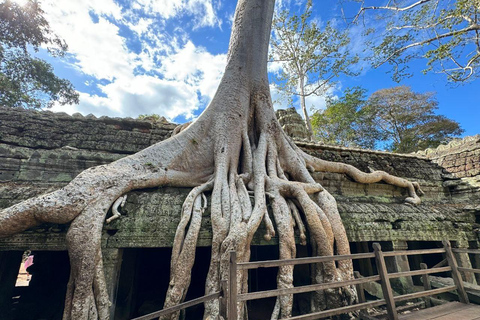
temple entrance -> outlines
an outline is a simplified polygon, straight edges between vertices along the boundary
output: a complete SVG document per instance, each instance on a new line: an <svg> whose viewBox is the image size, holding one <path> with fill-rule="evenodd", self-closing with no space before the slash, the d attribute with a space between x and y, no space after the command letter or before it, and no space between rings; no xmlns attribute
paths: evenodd
<svg viewBox="0 0 480 320"><path fill-rule="evenodd" d="M2 284L0 292L0 320L31 320L35 319L50 320L61 320L62 318L67 283L69 278L70 266L67 252L63 251L31 251L26 258L23 251L6 251L0 253L0 281Z"/></svg>
<svg viewBox="0 0 480 320"><path fill-rule="evenodd" d="M170 276L170 260L172 248L153 248L151 249L125 249L123 253L123 259L118 287L117 300L114 320L126 320L160 310L163 306ZM192 270L192 274L191 285L187 293L186 300L190 300L204 295L204 285L210 261L210 247L197 247L195 263ZM188 309L185 316L189 319L202 319L203 311L203 305L199 305Z"/></svg>

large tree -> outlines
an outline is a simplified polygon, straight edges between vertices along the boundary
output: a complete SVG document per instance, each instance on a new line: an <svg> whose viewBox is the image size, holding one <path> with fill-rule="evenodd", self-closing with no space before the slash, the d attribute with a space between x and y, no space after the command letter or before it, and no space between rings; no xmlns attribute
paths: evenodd
<svg viewBox="0 0 480 320"><path fill-rule="evenodd" d="M298 97L303 114L306 127L311 139L313 132L305 98L314 95L324 95L334 83L334 79L340 75L355 75L351 67L358 61L358 57L350 55L347 49L350 40L347 33L339 31L328 21L323 27L312 15L312 1L308 0L302 14L297 15L285 10L275 15L273 23L273 36L271 42L271 61L280 64L281 68L275 75L276 86L285 97L292 103L294 97Z"/></svg>
<svg viewBox="0 0 480 320"><path fill-rule="evenodd" d="M475 79L479 76L480 60L480 0L401 0L383 1L383 5L377 1L361 0L353 0L362 4L354 20L356 22L364 22L368 29L368 33L373 36L371 40L374 51L373 61L376 66L387 62L394 66L394 79L398 80L408 74L408 63L413 59L421 57L427 59L427 67L424 72L431 71L445 73L451 82L462 82ZM369 12L377 18L374 23L368 22Z"/></svg>
<svg viewBox="0 0 480 320"><path fill-rule="evenodd" d="M322 110L316 110L312 116L312 125L316 140L326 144L338 145L348 147L357 147L374 149L377 141L382 139L382 134L374 125L372 114L368 112L367 103L366 89L358 87L346 89L343 96L339 98L328 96L326 100L326 108Z"/></svg>
<svg viewBox="0 0 480 320"><path fill-rule="evenodd" d="M431 147L437 147L439 144L448 142L454 137L460 135L463 131L457 122L435 113L438 108L438 104L434 97L434 93L429 92L425 93L417 93L412 91L410 87L404 86L400 86L392 88L379 90L372 94L368 101L366 112L370 114L373 119L374 127L379 133L380 140L386 141L386 148L392 151L406 153L413 152Z"/></svg>
<svg viewBox="0 0 480 320"><path fill-rule="evenodd" d="M413 92L410 87L404 86L378 90L367 99L366 90L358 87L346 89L344 96L337 99L328 98L326 109L315 112L312 117L312 123L318 140L324 143L351 147L376 148L380 147L395 152L409 153L446 143L463 132L458 123L441 115L436 114L438 107L433 92L421 93Z"/></svg>
<svg viewBox="0 0 480 320"><path fill-rule="evenodd" d="M7 0L0 3L0 105L11 107L38 108L51 107L54 103L67 104L78 103L78 94L70 82L55 75L52 66L44 60L34 57L30 54L30 50L37 51L43 46L54 56L64 56L67 49L66 43L55 35L50 28L37 1L29 0L23 5Z"/></svg>
<svg viewBox="0 0 480 320"><path fill-rule="evenodd" d="M236 249L239 262L250 260L250 246L253 236L262 220L267 224L266 239L278 233L280 259L295 258L294 224L299 229L301 240L305 244L307 227L314 255L349 254L349 244L334 198L313 179L308 170L345 173L357 181L365 183L384 181L408 189L407 202L418 203L419 184L380 172L364 173L349 165L319 160L303 152L285 135L276 119L271 100L267 75L268 46L275 0L239 0L234 18L226 69L215 96L209 106L195 122L174 136L132 155L109 164L87 169L61 189L14 205L0 211L0 236L8 236L44 222L71 223L67 235L67 243L71 264L71 275L67 290L64 319L107 319L109 306L102 265L101 234L106 215L111 206L114 213L130 190L163 186L193 187L185 200L172 250L170 282L165 307L178 303L183 299L189 285L202 212L206 204L204 193L211 192L211 220L213 233L210 266L206 281L206 294L219 290L221 279L227 279L228 252ZM327 263L315 267L313 281L331 282L352 277L352 261L340 261L338 265ZM355 288L347 287L340 291L318 292L315 296L314 307L343 305L355 299ZM293 297L287 295L278 298L272 319L290 317ZM293 287L293 266L279 267L277 282L279 288ZM205 319L218 319L220 310L218 300L205 305ZM239 272L237 285L240 293L247 292L247 272ZM245 318L243 305L239 303L237 309L240 318ZM254 194L253 207L250 201L249 192ZM267 197L272 209L270 213L267 209ZM275 230L270 215L275 219Z"/></svg>

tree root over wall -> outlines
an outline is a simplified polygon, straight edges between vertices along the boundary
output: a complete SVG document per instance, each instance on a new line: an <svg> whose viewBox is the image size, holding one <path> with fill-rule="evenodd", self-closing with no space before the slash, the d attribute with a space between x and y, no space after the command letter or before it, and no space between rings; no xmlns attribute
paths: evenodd
<svg viewBox="0 0 480 320"><path fill-rule="evenodd" d="M379 171L364 173L349 165L320 160L304 153L283 132L275 116L270 95L266 66L269 36L274 4L273 0L239 0L235 16L226 70L216 94L210 105L196 121L174 136L137 153L109 164L85 170L69 184L60 190L21 202L0 212L0 237L9 236L44 222L71 223L67 236L67 245L71 262L71 273L67 291L64 319L109 319L109 301L103 272L101 248L101 232L109 208L114 204L114 213L124 200L124 195L131 190L164 186L193 187L184 203L172 250L170 282L164 307L168 307L182 302L188 290L202 216L207 204L204 192L211 192L211 217L213 234L211 260L206 282L206 294L219 291L221 280L227 280L229 251L236 250L238 262L249 262L252 238L263 220L266 226L265 240L278 234L280 259L290 259L296 256L294 229L298 228L302 244L306 244L306 235L309 234L314 255L349 254L349 243L334 198L311 178L310 171L345 173L359 183L384 182L408 189L409 196L405 201L415 204L420 202L417 194L421 194L418 184ZM345 260L336 264L332 262L315 265L312 282L321 283L352 279L353 270L351 261ZM349 304L357 298L353 286L341 289L315 292L312 302L312 310ZM287 318L291 316L294 295L285 295L277 298L271 319ZM293 288L293 266L279 267L277 279L278 288ZM220 306L218 300L205 304L205 319L220 319ZM238 293L247 293L247 271L238 271ZM238 303L239 319L246 318L244 305ZM267 197L272 208L271 213L267 210ZM177 314L164 319L177 319ZM250 199L252 193L254 200L253 208Z"/></svg>

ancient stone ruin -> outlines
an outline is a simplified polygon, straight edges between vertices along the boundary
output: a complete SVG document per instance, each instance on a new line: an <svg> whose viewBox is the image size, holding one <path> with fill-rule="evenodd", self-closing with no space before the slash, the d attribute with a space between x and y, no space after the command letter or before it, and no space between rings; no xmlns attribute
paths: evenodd
<svg viewBox="0 0 480 320"><path fill-rule="evenodd" d="M404 203L406 190L383 183L365 185L354 182L343 174L327 173L316 173L314 178L335 196L348 235L352 253L371 251L372 242L380 242L385 250L398 250L440 247L440 241L446 239L461 248L478 248L480 241L478 229L480 221L480 138L476 136L421 153L407 155L321 145L305 141L296 115L288 110L277 113L284 130L295 138L298 146L310 154L322 159L351 164L364 171L379 170L419 182L425 194L420 205L415 206ZM0 208L8 207L25 199L57 189L65 185L86 168L108 163L134 153L170 136L175 125L162 120L156 121L87 116L7 108L0 108ZM183 201L190 190L186 188L156 188L130 192L120 218L104 226L102 241L103 258L109 294L113 303L110 309L111 319L128 319L161 309L168 284L171 248ZM0 319L61 319L65 293L69 272L69 263L65 248L66 225L45 224L0 241ZM209 211L204 213L197 251L197 260L192 272L196 274L186 300L203 295L204 284L210 258L211 227ZM277 238L266 241L263 237L264 231L258 230L253 242L252 260L278 259ZM410 260L403 257L392 258L388 266L392 272L419 268L419 264L424 262L431 266L442 260L441 255L428 257L416 256ZM249 285L252 290L266 289L275 286L276 273L258 270L249 275ZM34 256L34 264L28 268L31 278L28 286L15 286L23 256L28 249ZM274 300L263 300L249 305L250 319L261 319L264 310L273 308ZM397 292L409 292L419 280L415 278L402 278L392 284ZM353 265L364 276L375 274L375 266L366 261ZM468 255L459 253L457 259L462 266L480 268L480 261L470 259ZM294 299L294 311L299 312L308 308L308 299L300 295ZM297 282L309 283L309 272L307 267L295 269ZM309 256L310 247L297 244L298 256ZM187 310L187 319L196 319L197 309ZM467 275L465 280L475 284L480 278Z"/></svg>

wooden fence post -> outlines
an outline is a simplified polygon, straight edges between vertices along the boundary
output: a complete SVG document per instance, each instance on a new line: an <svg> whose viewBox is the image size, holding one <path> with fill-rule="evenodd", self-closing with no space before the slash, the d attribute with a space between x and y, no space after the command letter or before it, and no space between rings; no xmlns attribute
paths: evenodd
<svg viewBox="0 0 480 320"><path fill-rule="evenodd" d="M358 303L365 303L366 301L364 290L364 287L362 283L356 285L356 289L358 298ZM364 314L366 314L363 309L361 310L359 310L359 319L363 319L365 318ZM359 279L362 277L359 271L354 271L354 275L355 279Z"/></svg>
<svg viewBox="0 0 480 320"><path fill-rule="evenodd" d="M452 269L451 273L455 284L457 288L457 291L460 302L468 304L469 302L468 297L467 295L464 287L462 278L459 272L457 263L452 251L450 241L446 240L442 241L442 242L446 252L446 256L448 263L448 264Z"/></svg>
<svg viewBox="0 0 480 320"><path fill-rule="evenodd" d="M423 274L422 277L424 289L426 291L431 290L431 286L430 281L428 277L428 274ZM429 297L425 297L425 301L426 307L431 307L431 298ZM420 263L420 268L423 269L428 269L427 265L424 263Z"/></svg>
<svg viewBox="0 0 480 320"><path fill-rule="evenodd" d="M398 320L398 316L395 305L395 302L393 298L393 293L387 271L385 261L381 247L379 243L373 243L373 247L379 276L380 276L382 289L385 301L386 301L387 312L389 320Z"/></svg>
<svg viewBox="0 0 480 320"><path fill-rule="evenodd" d="M363 284L361 283L359 284L357 284L356 287L359 303L363 303L366 302L366 301ZM362 277L359 271L354 271L354 275L355 279L359 279Z"/></svg>
<svg viewBox="0 0 480 320"><path fill-rule="evenodd" d="M227 305L229 301L228 286L228 281L226 280L221 280L221 295L219 299L220 311L219 309L220 316L224 318L225 319L227 319Z"/></svg>
<svg viewBox="0 0 480 320"><path fill-rule="evenodd" d="M228 315L228 320L237 320L237 264L236 251L230 251L229 268L229 277L228 282L229 280L228 305L227 309Z"/></svg>

